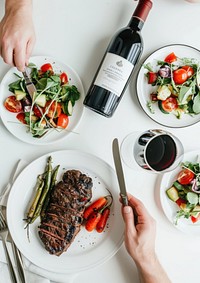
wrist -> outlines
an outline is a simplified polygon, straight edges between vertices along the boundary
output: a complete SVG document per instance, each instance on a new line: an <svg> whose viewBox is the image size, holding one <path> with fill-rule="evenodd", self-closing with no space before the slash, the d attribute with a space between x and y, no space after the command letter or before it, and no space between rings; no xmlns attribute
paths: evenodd
<svg viewBox="0 0 200 283"><path fill-rule="evenodd" d="M23 11L28 12L32 12L32 0L7 0L5 4L5 12L7 13L11 13L15 14L15 13Z"/></svg>

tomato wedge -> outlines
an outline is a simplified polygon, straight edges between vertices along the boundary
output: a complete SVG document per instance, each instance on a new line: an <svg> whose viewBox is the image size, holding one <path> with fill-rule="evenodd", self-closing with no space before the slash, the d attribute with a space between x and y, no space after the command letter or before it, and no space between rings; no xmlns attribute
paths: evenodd
<svg viewBox="0 0 200 283"><path fill-rule="evenodd" d="M59 102L53 101L52 103L52 100L48 100L50 101L47 101L45 108L45 113L47 110L47 114L46 115L50 118L54 118L52 119L59 117L62 111L61 104Z"/></svg>
<svg viewBox="0 0 200 283"><path fill-rule="evenodd" d="M61 113L58 118L57 122L57 126L62 128L66 128L67 127L69 122L69 118L66 114L62 113Z"/></svg>
<svg viewBox="0 0 200 283"><path fill-rule="evenodd" d="M152 84L156 81L158 76L157 77L157 73L153 72L148 72L147 76L148 74L148 84Z"/></svg>
<svg viewBox="0 0 200 283"><path fill-rule="evenodd" d="M63 85L68 83L68 77L66 73L64 71L62 74L61 72L60 78L62 86Z"/></svg>
<svg viewBox="0 0 200 283"><path fill-rule="evenodd" d="M196 216L198 217L192 216L190 217L192 222L195 223L200 220L200 213Z"/></svg>
<svg viewBox="0 0 200 283"><path fill-rule="evenodd" d="M19 112L21 113L18 113L16 117L21 123L26 124L25 117L25 116L24 112Z"/></svg>
<svg viewBox="0 0 200 283"><path fill-rule="evenodd" d="M48 71L53 74L53 68L51 64L50 63L46 63L42 65L40 69L42 72L43 73L47 72Z"/></svg>
<svg viewBox="0 0 200 283"><path fill-rule="evenodd" d="M181 68L178 69L173 72L173 79L176 84L183 84L188 78L187 71L185 69Z"/></svg>
<svg viewBox="0 0 200 283"><path fill-rule="evenodd" d="M168 54L164 60L165 62L170 63L175 62L177 59L177 57L173 51L171 54L170 52L169 56Z"/></svg>
<svg viewBox="0 0 200 283"><path fill-rule="evenodd" d="M186 70L187 74L188 79L189 78L194 74L194 69L190 66L187 65L180 67L185 70Z"/></svg>
<svg viewBox="0 0 200 283"><path fill-rule="evenodd" d="M167 100L162 101L161 105L162 105L163 110L167 112L170 112L177 109L178 107L177 99L173 97L172 98L171 96L166 99Z"/></svg>
<svg viewBox="0 0 200 283"><path fill-rule="evenodd" d="M177 179L180 184L183 185L187 185L195 178L195 174L190 170L186 168L182 170L181 170L179 174L178 175Z"/></svg>
<svg viewBox="0 0 200 283"><path fill-rule="evenodd" d="M14 113L18 113L22 111L22 105L20 101L18 101L14 95L7 97L5 101L4 100L4 105L7 110Z"/></svg>

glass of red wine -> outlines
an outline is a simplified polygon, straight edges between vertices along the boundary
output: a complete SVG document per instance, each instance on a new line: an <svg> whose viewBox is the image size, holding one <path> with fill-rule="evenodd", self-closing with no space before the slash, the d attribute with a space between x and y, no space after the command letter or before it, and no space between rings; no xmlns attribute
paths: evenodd
<svg viewBox="0 0 200 283"><path fill-rule="evenodd" d="M124 163L133 169L139 169L141 168L151 172L160 173L164 173L175 169L179 165L183 158L184 151L183 146L181 142L177 137L170 133L166 131L159 129L151 129L142 133L140 132L136 132L132 133L125 138L122 143L121 148L121 153Z"/></svg>

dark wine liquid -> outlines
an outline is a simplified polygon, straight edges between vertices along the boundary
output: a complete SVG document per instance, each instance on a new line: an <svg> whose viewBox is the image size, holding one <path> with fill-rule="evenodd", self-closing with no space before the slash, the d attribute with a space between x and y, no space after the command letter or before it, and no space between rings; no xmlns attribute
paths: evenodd
<svg viewBox="0 0 200 283"><path fill-rule="evenodd" d="M170 136L166 135L160 135L151 140L147 146L146 151L146 160L150 167L157 171L161 171L166 169L170 167L174 162L177 154L176 145L174 141Z"/></svg>

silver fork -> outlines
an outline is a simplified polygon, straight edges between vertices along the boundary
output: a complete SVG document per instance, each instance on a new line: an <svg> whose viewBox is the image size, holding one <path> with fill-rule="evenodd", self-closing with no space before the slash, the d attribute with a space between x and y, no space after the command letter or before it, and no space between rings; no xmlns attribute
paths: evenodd
<svg viewBox="0 0 200 283"><path fill-rule="evenodd" d="M3 246L5 251L6 257L8 264L8 266L12 280L15 283L17 283L17 278L12 263L7 247L6 242L9 231L8 230L7 224L3 215L2 211L0 211L0 235L2 239Z"/></svg>

